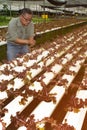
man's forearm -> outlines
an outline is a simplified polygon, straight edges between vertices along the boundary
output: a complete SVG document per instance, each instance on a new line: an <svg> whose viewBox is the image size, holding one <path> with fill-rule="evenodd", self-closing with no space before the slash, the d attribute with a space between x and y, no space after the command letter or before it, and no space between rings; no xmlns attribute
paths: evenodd
<svg viewBox="0 0 87 130"><path fill-rule="evenodd" d="M14 42L18 44L28 44L29 45L30 44L28 39L23 39L17 38Z"/></svg>

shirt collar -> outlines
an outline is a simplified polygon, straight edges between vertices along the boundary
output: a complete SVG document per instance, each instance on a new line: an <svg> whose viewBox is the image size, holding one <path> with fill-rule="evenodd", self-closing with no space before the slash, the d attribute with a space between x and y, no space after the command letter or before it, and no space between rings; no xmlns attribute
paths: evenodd
<svg viewBox="0 0 87 130"><path fill-rule="evenodd" d="M17 20L17 25L20 26L22 26L22 22L21 24L19 16Z"/></svg>

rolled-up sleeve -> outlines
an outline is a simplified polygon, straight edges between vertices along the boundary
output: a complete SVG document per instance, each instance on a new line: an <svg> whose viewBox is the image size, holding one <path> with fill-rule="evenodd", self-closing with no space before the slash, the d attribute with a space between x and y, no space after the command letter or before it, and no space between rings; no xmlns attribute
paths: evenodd
<svg viewBox="0 0 87 130"><path fill-rule="evenodd" d="M31 22L28 27L27 30L27 35L28 33L27 37L33 37L34 35L34 26L33 22Z"/></svg>
<svg viewBox="0 0 87 130"><path fill-rule="evenodd" d="M17 38L18 38L17 30L16 19L13 18L9 23L8 27L8 31L6 37L7 41L13 41Z"/></svg>

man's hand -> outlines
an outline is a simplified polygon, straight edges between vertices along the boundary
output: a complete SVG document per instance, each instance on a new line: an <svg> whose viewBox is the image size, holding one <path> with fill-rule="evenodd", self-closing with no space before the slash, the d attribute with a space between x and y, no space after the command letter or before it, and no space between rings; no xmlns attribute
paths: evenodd
<svg viewBox="0 0 87 130"><path fill-rule="evenodd" d="M26 44L32 46L34 46L36 42L32 36L31 38L27 39L23 39L17 38L14 42L18 44Z"/></svg>
<svg viewBox="0 0 87 130"><path fill-rule="evenodd" d="M28 41L30 46L31 46L31 47L35 45L36 41L35 42L34 38L30 38Z"/></svg>

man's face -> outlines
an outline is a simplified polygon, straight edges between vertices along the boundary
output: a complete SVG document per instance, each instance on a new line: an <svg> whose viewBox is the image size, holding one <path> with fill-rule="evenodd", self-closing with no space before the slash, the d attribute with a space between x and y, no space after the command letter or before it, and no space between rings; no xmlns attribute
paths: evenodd
<svg viewBox="0 0 87 130"><path fill-rule="evenodd" d="M21 17L21 23L25 26L26 26L30 23L32 19L32 15L27 13L26 14L22 14Z"/></svg>

